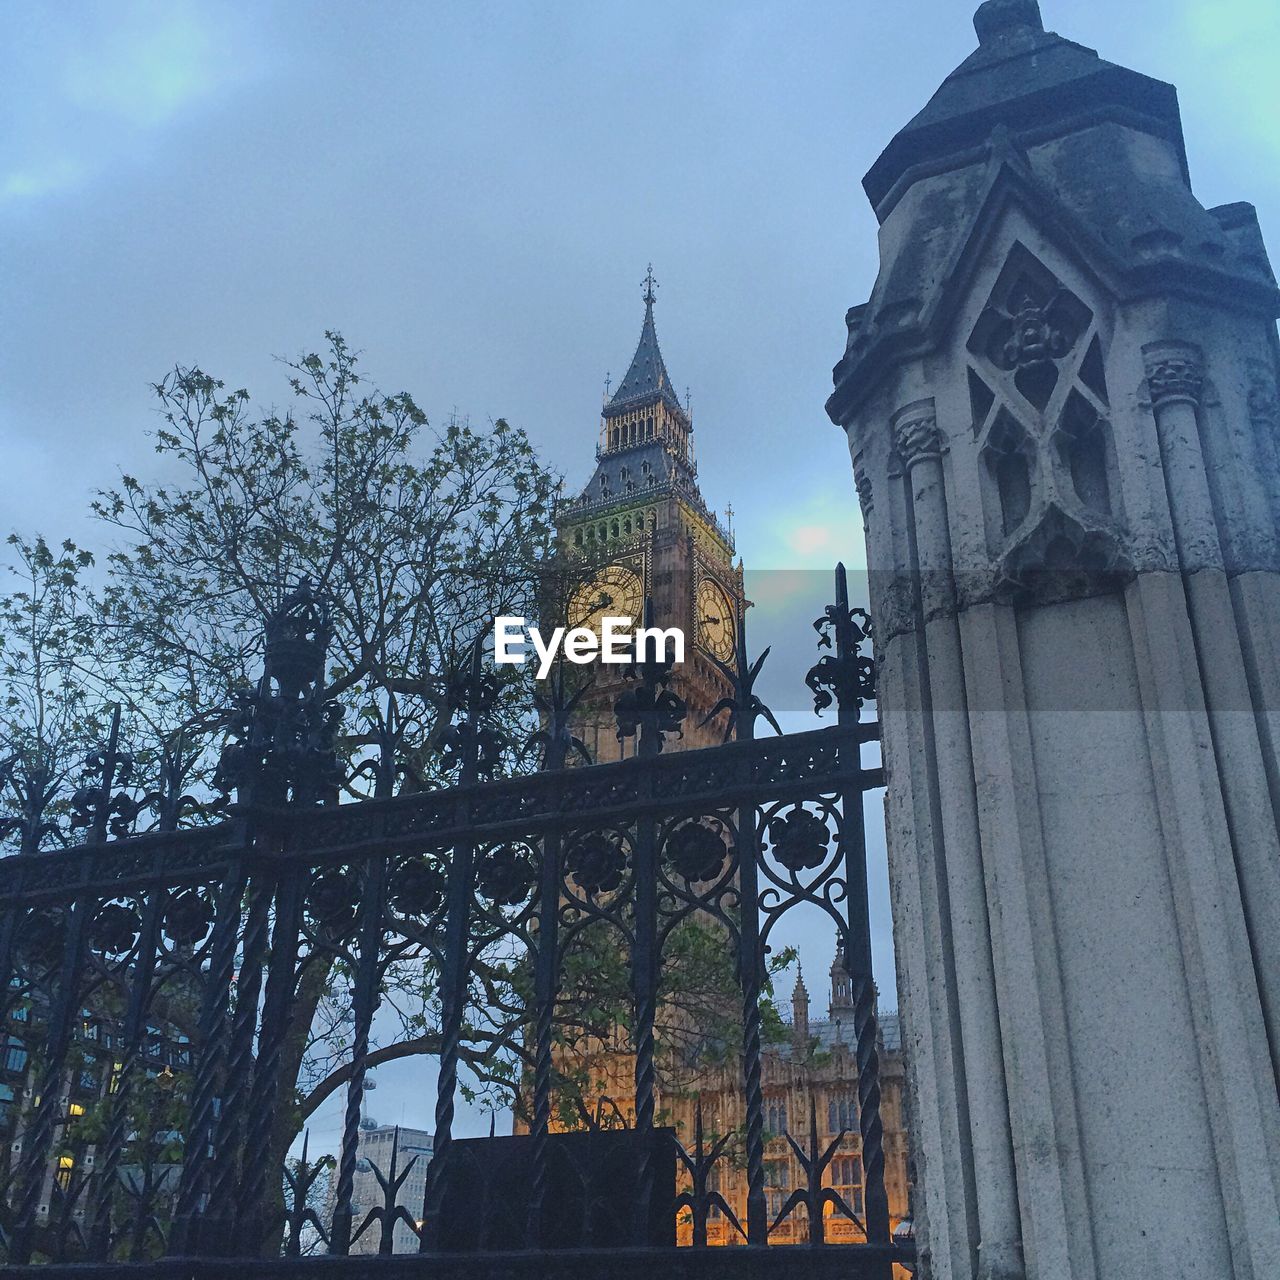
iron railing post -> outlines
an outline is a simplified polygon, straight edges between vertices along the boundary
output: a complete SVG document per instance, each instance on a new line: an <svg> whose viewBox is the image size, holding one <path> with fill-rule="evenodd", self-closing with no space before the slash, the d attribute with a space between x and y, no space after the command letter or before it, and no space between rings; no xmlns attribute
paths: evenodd
<svg viewBox="0 0 1280 1280"><path fill-rule="evenodd" d="M210 1176L220 1158L227 1159L230 1153L219 1153L217 1145L222 1086L227 1053L226 1031L247 881L238 859L233 871L224 882L217 902L199 1015L189 1121L184 1143L184 1157L168 1249L170 1256L200 1253L202 1246L202 1230L208 1206Z"/></svg>
<svg viewBox="0 0 1280 1280"><path fill-rule="evenodd" d="M387 864L387 857L378 857L366 868L362 896L358 954L353 996L353 1016L352 1070L348 1082L329 1251L342 1256L349 1252L353 1222L352 1202L371 1027L379 1002Z"/></svg>
<svg viewBox="0 0 1280 1280"><path fill-rule="evenodd" d="M151 999L163 909L169 893L164 887L157 886L148 891L144 907L134 966L128 975L129 991L119 1062L115 1069L114 1091L109 1100L107 1132L95 1169L96 1191L90 1240L90 1253L95 1259L105 1260L110 1257L113 1241L113 1209L118 1171L128 1141L130 1126L129 1107Z"/></svg>
<svg viewBox="0 0 1280 1280"><path fill-rule="evenodd" d="M239 966L235 976L235 1003L231 1021L225 1073L221 1082L208 1202L198 1227L202 1249L217 1254L232 1251L240 1244L235 1227L235 1206L241 1174L241 1156L255 1053L255 1040L264 969L269 945L270 916L274 885L260 869L249 878L249 894Z"/></svg>
<svg viewBox="0 0 1280 1280"><path fill-rule="evenodd" d="M884 1180L885 1165L877 1041L878 1025L871 939L860 740L854 740L855 776L841 798L844 828L845 873L849 931L842 961L850 977L853 997L866 1224L868 1241L875 1244L890 1243L890 1220ZM836 687L839 726L855 730L860 722L862 697L857 673L859 637L850 608L846 569L841 563L836 568L835 643L837 668L844 674Z"/></svg>
<svg viewBox="0 0 1280 1280"><path fill-rule="evenodd" d="M249 1124L245 1134L240 1179L235 1202L235 1219L242 1244L255 1254L282 1216L271 1207L282 1193L282 1170L274 1160L280 1095L282 1054L292 1020L304 894L303 875L299 868L289 867L276 877L275 910L257 1050L249 1096Z"/></svg>
<svg viewBox="0 0 1280 1280"><path fill-rule="evenodd" d="M638 784L641 809L636 821L634 880L634 940L632 956L635 1068L635 1140L637 1144L636 1187L632 1232L635 1244L646 1245L651 1239L653 1194L656 1180L654 1137L656 1099L655 1034L660 966L658 935L658 878L657 821L648 804L653 798L653 769L644 769ZM637 753L641 760L652 762L662 751L664 732L663 698L667 698L682 719L685 706L666 691L670 668L665 652L655 652L650 662L643 653L637 655L637 664L643 684ZM646 629L654 628L654 606L652 598L645 598L643 616Z"/></svg>
<svg viewBox="0 0 1280 1280"><path fill-rule="evenodd" d="M10 1263L29 1264L34 1250L39 1206L46 1183L50 1181L50 1150L62 1110L62 1085L67 1054L73 1035L89 905L83 898L76 900L68 912L61 964L50 1010L44 1052L44 1067L39 1080L39 1094L34 1115L22 1136L22 1156L15 1208L16 1220L10 1251Z"/></svg>
<svg viewBox="0 0 1280 1280"><path fill-rule="evenodd" d="M528 1238L531 1247L540 1247L545 1239L549 1168L554 1039L554 1018L559 976L559 916L561 904L561 838L558 830L547 834L542 843L535 980L535 1056L531 1134L532 1182L529 1213Z"/></svg>
<svg viewBox="0 0 1280 1280"><path fill-rule="evenodd" d="M424 1193L421 1250L425 1252L439 1249L441 1207L445 1189L444 1176L451 1146L460 1049L468 985L467 950L471 889L474 876L474 847L464 842L455 847L449 874L444 969L441 979L441 1042L432 1155Z"/></svg>
<svg viewBox="0 0 1280 1280"><path fill-rule="evenodd" d="M638 818L635 854L634 948L632 958L632 975L634 1010L635 1088L635 1138L638 1145L636 1194L633 1229L634 1241L637 1245L649 1244L651 1236L652 1203L655 1181L653 1132L656 1108L655 1031L659 966L657 934L657 825L651 813L645 812ZM641 757L658 753L651 734L642 734L639 745ZM651 774L646 773L643 785L648 791L652 784Z"/></svg>
<svg viewBox="0 0 1280 1280"><path fill-rule="evenodd" d="M555 1010L559 992L560 964L560 915L563 899L563 833L558 825L547 831L541 842L541 862L539 868L534 1000L534 1041L535 1053L531 1126L531 1190L526 1234L529 1247L541 1247L546 1239L552 1101ZM569 751L576 748L586 762L591 763L584 744L572 735L571 716L592 682L584 682L572 696L567 693L563 658L551 676L550 697L534 699L545 718L540 736L544 745L541 762L543 773L559 774L565 769Z"/></svg>
<svg viewBox="0 0 1280 1280"><path fill-rule="evenodd" d="M737 810L738 873L740 900L739 949L739 979L742 996L743 1030L743 1073L746 1131L747 1180L746 1231L749 1246L767 1246L769 1230L764 1173L764 1114L762 1076L762 1018L760 1006L764 979L764 960L760 935L759 894L760 827L757 806L752 801ZM739 741L754 739L756 718L751 701L751 681L746 636L746 615L737 618L738 707L734 723L735 736Z"/></svg>
<svg viewBox="0 0 1280 1280"><path fill-rule="evenodd" d="M19 907L6 907L0 915L0 1056L1 1063L9 1050L9 1026L15 1000L15 990L20 991L22 984L15 961L16 941L23 912ZM7 1198L14 1173L11 1148L0 1155L0 1198ZM7 1250L9 1242L4 1232L0 1230L0 1246Z"/></svg>
<svg viewBox="0 0 1280 1280"><path fill-rule="evenodd" d="M459 1058L469 984L469 951L470 911L475 883L475 844L465 839L455 843L448 873L444 958L440 984L441 1006L441 1038L432 1158L427 1170L420 1238L420 1252L436 1251L440 1246L440 1221L454 1120ZM472 646L468 702L462 727L460 783L456 800L457 828L467 830L472 814L471 790L479 775L482 636Z"/></svg>

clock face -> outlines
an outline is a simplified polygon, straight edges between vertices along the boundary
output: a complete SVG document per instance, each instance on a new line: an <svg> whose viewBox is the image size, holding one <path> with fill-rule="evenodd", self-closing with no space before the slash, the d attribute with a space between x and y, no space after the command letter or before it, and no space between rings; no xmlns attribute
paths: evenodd
<svg viewBox="0 0 1280 1280"><path fill-rule="evenodd" d="M600 571L591 580L576 589L569 605L569 628L584 627L600 634L604 617L622 617L634 622L639 619L643 606L643 597L640 579L628 569L615 564Z"/></svg>
<svg viewBox="0 0 1280 1280"><path fill-rule="evenodd" d="M698 638L703 647L722 662L730 662L735 652L737 636L736 609L725 590L713 579L706 578L699 585L697 596Z"/></svg>

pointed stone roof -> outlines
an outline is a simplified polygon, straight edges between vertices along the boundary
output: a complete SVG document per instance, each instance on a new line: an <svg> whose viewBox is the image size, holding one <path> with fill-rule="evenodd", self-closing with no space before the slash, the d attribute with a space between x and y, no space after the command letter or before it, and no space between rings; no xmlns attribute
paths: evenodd
<svg viewBox="0 0 1280 1280"><path fill-rule="evenodd" d="M920 113L894 138L863 181L883 228L880 272L868 303L849 310L846 352L834 370L835 391L826 406L833 421L843 423L903 352L929 352L945 339L949 322L963 301L971 270L1007 209L1018 207L1065 253L1088 265L1120 297L1175 291L1218 305L1225 298L1266 318L1280 314L1280 299L1250 207L1205 210L1190 188L1175 88L1099 58L1096 52L1044 30L1036 0L987 0L974 19L981 46L951 74ZM1153 139L1155 146L1133 146L1135 135Z"/></svg>
<svg viewBox="0 0 1280 1280"><path fill-rule="evenodd" d="M852 1015L843 1018L839 1017L820 1020L811 1020L808 1025L810 1041L816 1041L817 1052L830 1052L841 1046L851 1054L856 1047L856 1034ZM902 1047L902 1032L899 1014L895 1011L878 1013L877 1024L884 1050L889 1053L898 1053ZM792 1058L796 1053L795 1039L770 1050L786 1058Z"/></svg>
<svg viewBox="0 0 1280 1280"><path fill-rule="evenodd" d="M659 347L653 313L655 298L652 274L646 279L645 314L639 341L629 369L604 410L604 417L609 418L631 409L647 400L664 399L674 410L683 415L684 411L674 390Z"/></svg>
<svg viewBox="0 0 1280 1280"><path fill-rule="evenodd" d="M793 990L793 1001L803 1000L807 1002L809 995L807 988L804 981L802 965L798 964L797 978Z"/></svg>
<svg viewBox="0 0 1280 1280"><path fill-rule="evenodd" d="M919 165L936 165L951 156L961 159L966 150L982 146L998 124L1025 136L1041 130L1057 133L1065 117L1117 115L1173 142L1186 165L1176 90L1170 85L1101 59L1096 51L1045 30L1037 0L985 0L973 18L981 45L945 79L926 106L897 134L864 178L864 190L877 209L902 178Z"/></svg>

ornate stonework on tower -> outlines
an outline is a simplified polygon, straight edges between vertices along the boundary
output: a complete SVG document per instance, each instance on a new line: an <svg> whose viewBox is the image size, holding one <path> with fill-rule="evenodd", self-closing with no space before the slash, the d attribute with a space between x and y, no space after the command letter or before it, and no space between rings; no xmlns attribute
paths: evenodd
<svg viewBox="0 0 1280 1280"><path fill-rule="evenodd" d="M868 534L887 783L887 816L904 1041L913 1081L921 1271L936 1280L1280 1277L1280 837L1280 473L1276 427L1279 296L1251 206L1202 207L1191 191L1175 91L1045 30L1035 0L988 0L974 19L981 44L878 158L864 184L880 222L881 270L869 303L853 309L828 411L847 433Z"/></svg>
<svg viewBox="0 0 1280 1280"><path fill-rule="evenodd" d="M563 553L589 562L594 571L569 602L570 625L596 626L605 615L638 617L646 596L653 597L656 626L683 628L686 638L686 662L676 675L675 690L690 706L682 738L667 739L667 750L714 745L723 738L723 724L699 724L730 689L708 654L731 663L745 606L741 560L735 562L732 535L705 503L699 489L692 441L693 419L675 392L659 347L654 320L657 284L650 269L644 283L645 312L640 338L628 371L603 408L594 475L579 496L562 508L558 522ZM613 705L624 684L601 668L590 696L581 704L574 729L598 763L618 759L625 752L616 735Z"/></svg>

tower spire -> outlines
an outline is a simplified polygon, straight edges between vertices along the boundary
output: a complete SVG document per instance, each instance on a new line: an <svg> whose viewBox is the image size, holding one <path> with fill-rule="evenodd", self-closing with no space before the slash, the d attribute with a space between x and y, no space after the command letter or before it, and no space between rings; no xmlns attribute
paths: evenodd
<svg viewBox="0 0 1280 1280"><path fill-rule="evenodd" d="M642 283L645 308L641 334L630 366L610 398L606 411L606 416L625 407L630 410L636 408L641 401L661 399L680 416L684 417L684 410L674 389L659 348L653 312L658 285L651 264Z"/></svg>
<svg viewBox="0 0 1280 1280"><path fill-rule="evenodd" d="M653 273L652 263L649 263L646 276L643 282L644 290L643 295L647 310L652 308L656 300L656 291L658 284Z"/></svg>

